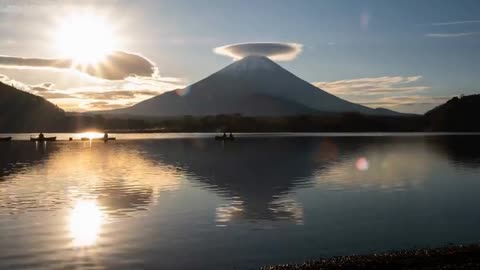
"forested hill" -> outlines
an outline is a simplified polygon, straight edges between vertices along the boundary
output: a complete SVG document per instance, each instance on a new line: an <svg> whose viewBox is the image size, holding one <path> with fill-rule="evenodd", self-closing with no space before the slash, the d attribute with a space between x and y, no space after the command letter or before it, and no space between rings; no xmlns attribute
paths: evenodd
<svg viewBox="0 0 480 270"><path fill-rule="evenodd" d="M429 128L427 129L434 131L454 131L459 132L463 131L467 132L476 131L480 131L480 123L478 118L480 117L480 94L467 96L455 97L443 104L431 110L425 114L427 118Z"/></svg>
<svg viewBox="0 0 480 270"><path fill-rule="evenodd" d="M45 131L43 132L54 131L63 128L65 116L65 112L53 104L41 97L17 89L13 87L0 82L0 132L34 132Z"/></svg>

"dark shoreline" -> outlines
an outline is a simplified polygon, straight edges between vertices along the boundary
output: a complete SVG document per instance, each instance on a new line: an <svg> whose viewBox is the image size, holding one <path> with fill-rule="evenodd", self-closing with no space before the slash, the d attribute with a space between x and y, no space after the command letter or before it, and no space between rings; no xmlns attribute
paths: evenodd
<svg viewBox="0 0 480 270"><path fill-rule="evenodd" d="M261 267L261 270L310 270L351 269L355 270L372 269L480 269L480 244L473 244L469 245L454 245L438 248L414 249L364 255L358 255L335 257L306 262L301 264L291 264Z"/></svg>

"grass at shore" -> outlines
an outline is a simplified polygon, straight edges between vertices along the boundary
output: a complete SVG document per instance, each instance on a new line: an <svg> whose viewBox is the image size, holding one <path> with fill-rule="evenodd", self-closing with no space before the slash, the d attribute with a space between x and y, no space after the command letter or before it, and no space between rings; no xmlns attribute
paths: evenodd
<svg viewBox="0 0 480 270"><path fill-rule="evenodd" d="M480 243L473 245L462 245L431 249L423 249L407 250L366 255L336 257L314 261L306 262L302 264L293 264L263 267L262 270L316 270L347 269L351 270L376 269L420 269L424 270L429 269L480 269Z"/></svg>

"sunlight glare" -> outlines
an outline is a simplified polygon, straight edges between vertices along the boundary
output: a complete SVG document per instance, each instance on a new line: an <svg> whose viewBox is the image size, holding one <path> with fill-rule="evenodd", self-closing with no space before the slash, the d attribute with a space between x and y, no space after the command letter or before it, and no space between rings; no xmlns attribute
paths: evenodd
<svg viewBox="0 0 480 270"><path fill-rule="evenodd" d="M104 217L101 211L95 201L79 200L76 204L70 215L69 226L70 232L73 239L73 245L78 247L87 246L93 245L96 241L100 232Z"/></svg>
<svg viewBox="0 0 480 270"><path fill-rule="evenodd" d="M107 22L105 18L94 14L86 13L84 14L76 14L68 16L58 22L58 28L55 33L56 45L61 52L67 57L71 58L78 64L96 64L115 49L116 43L112 27Z"/></svg>
<svg viewBox="0 0 480 270"><path fill-rule="evenodd" d="M83 132L85 133L80 133L78 136L81 138L87 138L91 140L96 139L102 138L103 136L103 134L98 132Z"/></svg>

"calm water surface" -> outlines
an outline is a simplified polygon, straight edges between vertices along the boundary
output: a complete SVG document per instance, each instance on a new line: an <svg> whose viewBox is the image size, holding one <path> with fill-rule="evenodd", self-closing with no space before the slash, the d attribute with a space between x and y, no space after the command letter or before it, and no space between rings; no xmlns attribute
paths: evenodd
<svg viewBox="0 0 480 270"><path fill-rule="evenodd" d="M101 142L59 142L43 144L21 141L0 144L0 269L84 268L94 269L255 269L262 265L302 261L321 257L425 246L476 242L480 240L480 136L376 136L343 137L305 136L248 136L229 143L216 142L206 135L150 135L123 135L126 139L105 144Z"/></svg>

